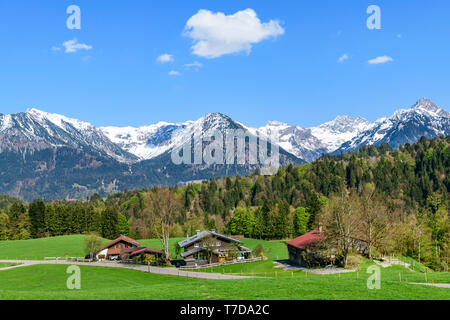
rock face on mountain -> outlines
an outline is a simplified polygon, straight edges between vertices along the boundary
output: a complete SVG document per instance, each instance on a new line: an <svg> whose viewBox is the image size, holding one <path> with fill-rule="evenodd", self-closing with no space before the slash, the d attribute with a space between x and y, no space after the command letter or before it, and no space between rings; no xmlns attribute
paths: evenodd
<svg viewBox="0 0 450 320"><path fill-rule="evenodd" d="M450 134L450 114L427 99L421 99L411 109L399 110L390 117L380 119L373 123L359 117L342 116L316 127L304 128L274 121L268 122L266 126L259 128L248 127L221 113L210 113L197 120L178 124L162 122L138 128L95 127L90 123L33 109L18 114L0 115L0 192L29 200L36 198L55 199L68 198L82 198L97 192L105 194L122 190L149 187L154 185L165 186L231 175L246 175L261 167L261 163L231 164L174 164L172 156L175 151L210 132L219 132L224 136L231 130L240 130L250 139L258 140L258 151L262 140L268 139L279 146L280 166L313 161L325 153L349 152L367 144L378 145L385 142L395 147L403 144L416 142L422 136L431 137ZM211 142L202 142L202 151Z"/></svg>

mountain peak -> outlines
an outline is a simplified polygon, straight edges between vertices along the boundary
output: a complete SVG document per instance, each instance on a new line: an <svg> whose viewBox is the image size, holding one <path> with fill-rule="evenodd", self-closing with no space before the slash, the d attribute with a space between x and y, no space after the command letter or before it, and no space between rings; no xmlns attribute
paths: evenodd
<svg viewBox="0 0 450 320"><path fill-rule="evenodd" d="M429 99L427 98L421 98L414 104L413 109L420 108L428 109L433 110L440 109L438 106Z"/></svg>
<svg viewBox="0 0 450 320"><path fill-rule="evenodd" d="M204 118L209 119L226 118L226 119L230 118L226 115L222 113L218 112L215 112L211 113L207 113Z"/></svg>
<svg viewBox="0 0 450 320"><path fill-rule="evenodd" d="M204 131L209 130L217 130L230 129L237 128L237 123L228 116L224 114L216 112L217 113L209 113L207 114L202 118L196 121L197 125L200 125Z"/></svg>
<svg viewBox="0 0 450 320"><path fill-rule="evenodd" d="M33 116L38 116L36 117L42 118L50 114L46 112L35 108L29 108L26 110L26 114Z"/></svg>
<svg viewBox="0 0 450 320"><path fill-rule="evenodd" d="M280 127L290 126L288 124L278 121L268 121L267 124L267 126Z"/></svg>
<svg viewBox="0 0 450 320"><path fill-rule="evenodd" d="M429 99L425 98L421 98L413 105L412 110L419 112L423 110L431 114L432 115L436 116L449 118L450 117L450 113L436 105L436 104Z"/></svg>
<svg viewBox="0 0 450 320"><path fill-rule="evenodd" d="M66 125L64 124L69 124L78 130L91 130L95 128L91 123L84 121L67 117L59 114L46 112L35 108L31 108L26 110L26 114L39 122L47 121L52 123L57 126L66 130Z"/></svg>
<svg viewBox="0 0 450 320"><path fill-rule="evenodd" d="M35 108L28 108L26 111L26 113L47 113L43 111Z"/></svg>
<svg viewBox="0 0 450 320"><path fill-rule="evenodd" d="M333 120L325 123L319 126L321 128L328 128L338 132L346 132L353 131L357 128L360 131L369 125L369 122L365 118L359 117L353 117L346 115L338 116Z"/></svg>

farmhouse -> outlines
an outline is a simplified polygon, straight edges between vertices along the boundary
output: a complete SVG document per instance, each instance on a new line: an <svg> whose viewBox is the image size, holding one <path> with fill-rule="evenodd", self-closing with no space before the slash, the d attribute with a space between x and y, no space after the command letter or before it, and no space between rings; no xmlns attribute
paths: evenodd
<svg viewBox="0 0 450 320"><path fill-rule="evenodd" d="M251 250L243 246L241 241L225 235L218 233L214 230L208 231L210 230L202 231L198 230L196 235L186 239L178 243L180 248L184 249L184 251L181 255L186 263L187 266L199 266L214 263L223 263L228 261L249 259L251 255Z"/></svg>
<svg viewBox="0 0 450 320"><path fill-rule="evenodd" d="M321 241L325 239L325 234L322 229L321 223L319 226L319 230L313 230L301 236L291 240L286 243L289 255L289 262L292 264L306 267L310 266L305 258L308 254L310 261L313 260L318 264L323 264L325 257L319 252L318 247ZM368 245L366 241L351 237L351 249L360 254L368 257ZM331 253L337 252L335 248L331 248ZM334 259L334 255L329 256L333 262Z"/></svg>
<svg viewBox="0 0 450 320"><path fill-rule="evenodd" d="M307 263L304 259L303 254L307 248L316 244L317 244L325 238L325 234L320 227L319 230L313 230L301 236L286 242L289 254L289 259L290 263L297 265L306 267Z"/></svg>
<svg viewBox="0 0 450 320"><path fill-rule="evenodd" d="M147 255L153 255L157 258L160 258L163 254L163 252L159 250L142 247L140 247L141 243L138 241L123 235L118 238L110 242L101 248L96 251L95 255L98 260L119 260L122 256L127 256L131 258L142 254Z"/></svg>

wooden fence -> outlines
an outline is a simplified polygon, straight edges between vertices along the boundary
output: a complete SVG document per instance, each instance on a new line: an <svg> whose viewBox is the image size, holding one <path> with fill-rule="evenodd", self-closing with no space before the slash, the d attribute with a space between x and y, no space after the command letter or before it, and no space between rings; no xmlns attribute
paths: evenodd
<svg viewBox="0 0 450 320"><path fill-rule="evenodd" d="M180 269L200 269L212 267L229 265L253 262L260 261L263 259L260 257L256 258L253 258L240 260L230 261L222 263L216 263L203 265L195 266L181 266Z"/></svg>

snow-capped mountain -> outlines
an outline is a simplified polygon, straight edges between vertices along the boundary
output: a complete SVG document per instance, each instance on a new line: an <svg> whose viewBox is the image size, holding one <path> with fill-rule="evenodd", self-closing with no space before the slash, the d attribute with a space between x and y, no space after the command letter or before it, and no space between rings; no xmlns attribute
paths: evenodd
<svg viewBox="0 0 450 320"><path fill-rule="evenodd" d="M274 121L261 128L248 127L221 113L211 113L197 120L177 124L163 122L139 128L95 127L87 122L33 109L18 114L0 115L0 192L29 200L37 198L53 199L72 198L82 198L97 192L103 195L120 190L146 188L156 185L167 186L193 181L236 175L247 175L262 166L253 164L237 165L178 165L173 162L172 151L182 148L191 138L212 130L217 130L224 134L230 129L240 129L250 136L269 137L271 142L278 141L280 148L280 166L314 160L326 153L336 153L352 151L363 145L387 143L394 147L419 140L422 136L431 137L450 134L450 114L427 99L421 99L412 108L399 110L390 117L380 119L373 123L361 118L342 116L316 127L304 128Z"/></svg>
<svg viewBox="0 0 450 320"><path fill-rule="evenodd" d="M270 136L274 137L280 146L287 151L299 158L309 162L317 158L322 154L326 152L326 145L313 135L310 129L306 129L298 126L291 126L287 124L275 121L269 121L266 126L258 128L249 128L249 130L255 134L260 134L267 137Z"/></svg>
<svg viewBox="0 0 450 320"><path fill-rule="evenodd" d="M354 118L349 116L340 116L332 121L323 124L317 127L310 128L313 136L314 136L324 144L326 145L326 149L328 153L332 152L339 148L342 144L352 139L360 133L366 130L370 126L370 122L363 118L359 117Z"/></svg>
<svg viewBox="0 0 450 320"><path fill-rule="evenodd" d="M123 149L133 154L142 160L153 158L165 152L171 148L173 144L172 137L174 132L187 126L187 124L175 124L164 122L160 122L153 125L143 126L138 128L130 127L101 127L100 129L110 140L118 145Z"/></svg>
<svg viewBox="0 0 450 320"><path fill-rule="evenodd" d="M104 135L102 131L96 128L90 123L74 119L71 119L61 115L48 113L35 109L30 109L23 113L4 115L0 115L0 152L7 150L12 150L23 153L37 151L50 148L69 147L76 149L97 152L104 156L112 158L120 162L132 162L137 160L136 156L129 153L121 148L116 144L112 142Z"/></svg>
<svg viewBox="0 0 450 320"><path fill-rule="evenodd" d="M430 100L423 98L416 102L412 108L408 109L402 109L395 112L391 117L379 119L365 130L361 132L354 138L344 143L335 153L346 152L353 151L364 145L379 145L383 143L387 143L393 147L398 147L406 143L413 143L419 140L423 136L430 138L437 136L444 136L450 134L450 113L436 105Z"/></svg>
<svg viewBox="0 0 450 320"><path fill-rule="evenodd" d="M440 108L428 99L420 99L411 109L399 110L392 116L388 118L382 118L372 123L361 117L340 116L331 121L315 127L305 128L276 121L269 121L265 127L255 128L247 126L219 113L209 114L197 120L178 124L163 122L138 128L126 127L127 128L109 127L99 128L107 137L123 149L142 160L152 159L180 145L192 136L205 131L207 123L220 129L240 128L254 135L275 139L281 148L298 158L309 162L313 161L325 153L335 153L352 151L366 144L379 144L387 142L396 147L407 142L415 142L423 135L430 137L448 134L448 112Z"/></svg>
<svg viewBox="0 0 450 320"><path fill-rule="evenodd" d="M266 126L258 128L249 127L219 113L210 113L195 121L189 121L182 123L174 123L162 122L137 128L129 127L106 127L96 128L90 123L56 114L52 114L30 108L27 112L10 115L0 115L0 150L14 150L24 152L65 146L77 149L94 151L123 163L130 163L152 159L181 146L194 136L209 130L217 129L223 133L228 129L241 129L253 135L274 138L283 150L304 161L313 161L325 153L335 153L352 151L366 144L379 144L386 142L396 147L407 142L415 142L422 136L430 137L449 134L449 112L440 108L428 99L421 99L410 109L397 110L390 118L382 118L371 124L366 119L359 117L340 116L331 121L315 127L304 128L275 121L268 122Z"/></svg>
<svg viewBox="0 0 450 320"><path fill-rule="evenodd" d="M280 146L297 157L309 162L313 161L323 154L332 152L339 148L345 142L350 140L366 129L370 124L368 121L360 117L354 118L347 116L340 116L332 121L323 124L317 127L305 128L297 126L291 126L287 124L275 121L270 121L266 126L257 129L253 128L248 129L255 133L259 133L265 136L274 135L279 142Z"/></svg>
<svg viewBox="0 0 450 320"><path fill-rule="evenodd" d="M145 126L137 128L129 127L122 128L118 127L101 127L100 130L112 141L125 150L135 155L142 160L147 160L152 159L172 149L180 147L194 136L196 136L209 130L218 130L224 134L227 129L245 129L244 127L227 116L219 113L210 113L205 116L195 121L189 121L182 123L175 124L175 123L160 122L154 125Z"/></svg>

